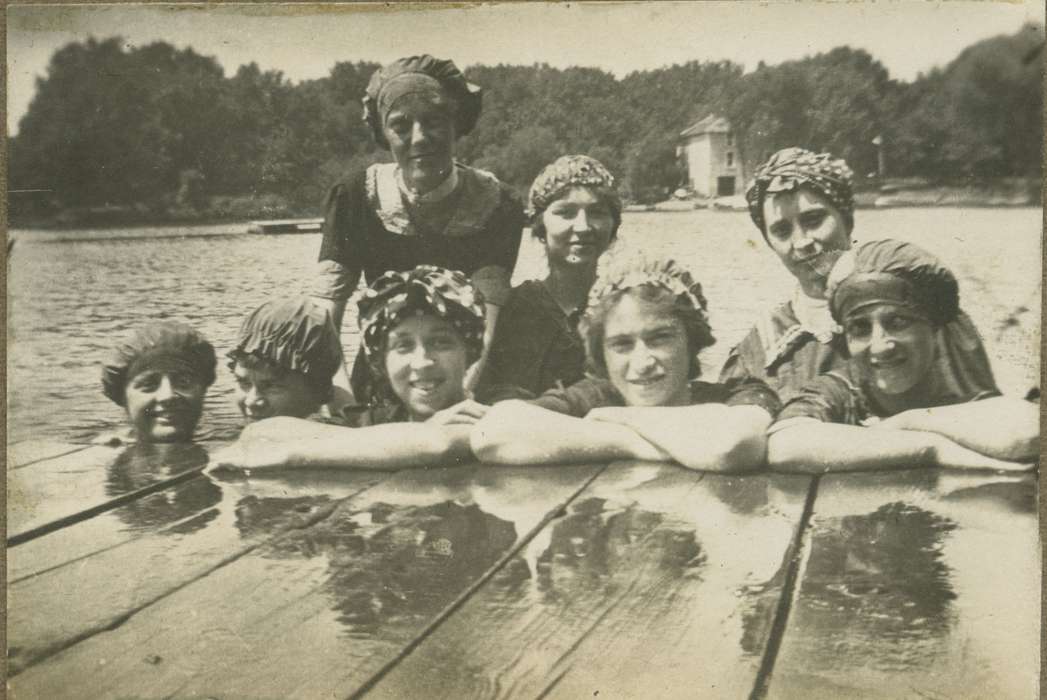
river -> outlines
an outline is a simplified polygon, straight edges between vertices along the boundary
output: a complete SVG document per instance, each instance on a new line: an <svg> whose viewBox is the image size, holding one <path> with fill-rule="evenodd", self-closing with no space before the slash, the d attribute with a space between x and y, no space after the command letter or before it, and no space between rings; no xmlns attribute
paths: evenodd
<svg viewBox="0 0 1047 700"><path fill-rule="evenodd" d="M10 231L17 242L8 263L8 441L35 439L82 441L123 424L122 411L101 394L100 364L115 341L130 329L155 318L182 319L204 332L224 359L243 316L268 297L308 292L320 240L319 234L245 235L246 224L81 231ZM1003 391L1022 394L1039 383L1039 349L1042 209L1036 208L999 209L910 208L857 211L856 239L892 237L909 240L936 252L959 276L962 305L980 328ZM714 377L731 346L741 338L759 309L785 299L791 290L792 280L766 246L744 212L683 211L624 214L622 244L674 257L689 267L704 286L718 343L702 354L707 377ZM232 438L240 424L232 398L232 377L221 360L217 380L209 392L198 437L207 441ZM539 249L527 239L514 277L518 280L540 275L544 265ZM358 345L354 319L348 314L342 337L351 357Z"/></svg>

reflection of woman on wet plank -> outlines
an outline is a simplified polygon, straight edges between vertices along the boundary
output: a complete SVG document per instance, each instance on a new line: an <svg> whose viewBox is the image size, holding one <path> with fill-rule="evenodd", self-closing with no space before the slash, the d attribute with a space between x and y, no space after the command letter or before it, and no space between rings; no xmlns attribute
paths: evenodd
<svg viewBox="0 0 1047 700"><path fill-rule="evenodd" d="M961 314L957 280L935 257L914 245L892 239L866 243L840 257L828 279L828 296L831 313L844 329L850 360L846 367L814 378L786 403L768 440L768 460L772 468L817 472L931 466L1009 470L1026 468L1038 453L1038 405L994 392L977 392L958 397L933 367L947 359L940 357L935 339L938 330Z"/></svg>
<svg viewBox="0 0 1047 700"><path fill-rule="evenodd" d="M474 428L472 444L478 458L488 462L518 464L599 461L633 458L676 462L692 468L722 471L754 468L763 465L766 429L778 409L778 398L763 382L753 379L735 380L723 385L696 381L701 371L697 353L714 342L708 323L700 285L671 260L652 261L625 255L607 265L594 284L582 325L589 361L596 377L584 379L565 389L551 389L533 402L509 401L494 406Z"/></svg>

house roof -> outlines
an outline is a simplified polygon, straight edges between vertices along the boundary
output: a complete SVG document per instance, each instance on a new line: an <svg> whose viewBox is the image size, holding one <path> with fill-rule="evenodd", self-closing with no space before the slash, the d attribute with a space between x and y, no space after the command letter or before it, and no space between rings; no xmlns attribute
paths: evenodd
<svg viewBox="0 0 1047 700"><path fill-rule="evenodd" d="M688 127L680 133L680 138L685 138L692 137L707 133L726 133L731 130L730 125L727 119L715 114L710 114Z"/></svg>

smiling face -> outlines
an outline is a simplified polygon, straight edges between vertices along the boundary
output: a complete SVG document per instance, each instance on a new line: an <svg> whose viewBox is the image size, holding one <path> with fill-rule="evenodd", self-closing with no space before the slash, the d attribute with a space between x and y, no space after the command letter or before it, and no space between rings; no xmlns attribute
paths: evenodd
<svg viewBox="0 0 1047 700"><path fill-rule="evenodd" d="M541 215L546 253L550 266L594 265L601 254L606 251L614 235L614 219L610 205L586 187L573 187L562 197L551 203Z"/></svg>
<svg viewBox="0 0 1047 700"><path fill-rule="evenodd" d="M929 376L934 359L935 347L934 328L931 323L904 306L884 303L872 305L859 309L848 316L844 327L849 352L863 374L877 391L889 396L896 396L920 390Z"/></svg>
<svg viewBox="0 0 1047 700"><path fill-rule="evenodd" d="M833 251L842 251L850 248L849 231L842 214L823 196L807 187L795 191L778 193L767 197L763 205L767 241L786 267L797 278L806 296L824 299L826 279L832 266L833 258L824 254Z"/></svg>
<svg viewBox="0 0 1047 700"><path fill-rule="evenodd" d="M247 364L238 360L233 370L236 386L235 396L237 404L247 421L251 422L277 416L286 416L304 418L317 411L324 400L305 375L299 372L288 371L260 361Z"/></svg>
<svg viewBox="0 0 1047 700"><path fill-rule="evenodd" d="M145 369L130 379L125 389L125 404L129 419L135 431L137 439L143 442L179 442L190 441L201 414L206 386L199 378L191 373L172 369Z"/></svg>
<svg viewBox="0 0 1047 700"><path fill-rule="evenodd" d="M675 406L686 405L690 402L689 373L691 363L687 336L683 323L661 305L639 298L631 293L627 293L607 312L604 323L603 354L609 380L622 395L627 406Z"/></svg>
<svg viewBox="0 0 1047 700"><path fill-rule="evenodd" d="M424 421L435 413L463 400L465 396L463 386L468 363L467 349L461 334L447 321L430 313L405 319L388 333L384 360L386 373L394 393L406 408L412 421Z"/></svg>
<svg viewBox="0 0 1047 700"><path fill-rule="evenodd" d="M422 194L433 189L443 182L450 173L453 166L455 139L454 111L452 102L444 96L436 93L416 93L400 98L384 117L382 130L407 185Z"/></svg>

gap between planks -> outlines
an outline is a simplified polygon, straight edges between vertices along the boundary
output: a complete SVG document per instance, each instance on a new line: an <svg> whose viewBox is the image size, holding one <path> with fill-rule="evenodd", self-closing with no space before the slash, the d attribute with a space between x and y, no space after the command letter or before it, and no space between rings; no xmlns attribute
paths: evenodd
<svg viewBox="0 0 1047 700"><path fill-rule="evenodd" d="M564 515L568 506L615 462L609 462L599 468L556 508L552 509L527 533L481 576L469 586L427 625L392 658L378 669L370 678L348 696L348 700L357 700L365 695L394 668L432 634L453 614L459 609L482 587L537 536L552 521Z"/></svg>
<svg viewBox="0 0 1047 700"><path fill-rule="evenodd" d="M792 546L787 551L789 561L785 579L762 659L749 700L765 700L769 689L775 663L785 634L789 616L794 602L799 593L800 574L810 549L810 527L821 476L813 475Z"/></svg>

